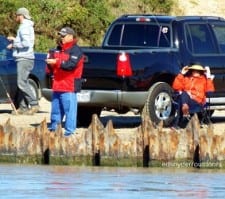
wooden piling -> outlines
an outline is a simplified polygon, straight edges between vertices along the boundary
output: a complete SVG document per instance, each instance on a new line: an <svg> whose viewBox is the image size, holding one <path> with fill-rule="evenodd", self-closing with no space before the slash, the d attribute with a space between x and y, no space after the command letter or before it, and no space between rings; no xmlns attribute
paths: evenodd
<svg viewBox="0 0 225 199"><path fill-rule="evenodd" d="M147 167L152 166L169 167L174 166L181 167L212 168L224 168L225 156L225 132L219 134L214 132L213 124L206 125L202 128L199 123L197 116L193 116L185 129L177 130L167 128L163 128L162 123L155 127L147 116L142 121L140 126L133 128L115 129L111 120L108 121L105 127L96 115L93 115L91 123L88 128L82 128L78 129L77 133L68 137L63 137L63 130L61 126L54 132L48 132L46 120L43 120L40 125L34 128L24 128L14 127L9 120L4 124L0 126L0 162L28 163L39 164L82 165L105 166L138 166Z"/></svg>

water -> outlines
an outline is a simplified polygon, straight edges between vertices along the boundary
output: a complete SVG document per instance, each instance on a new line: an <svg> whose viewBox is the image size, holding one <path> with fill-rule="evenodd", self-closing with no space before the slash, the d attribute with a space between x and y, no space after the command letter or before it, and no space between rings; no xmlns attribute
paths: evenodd
<svg viewBox="0 0 225 199"><path fill-rule="evenodd" d="M32 198L33 199L46 198L58 198L62 199L67 198L73 198L86 199L90 198L97 199L103 198L122 199L173 198L205 198L225 198L225 170L187 169L153 168L126 168L86 167L56 166L12 165L4 164L0 166L0 198L9 199Z"/></svg>

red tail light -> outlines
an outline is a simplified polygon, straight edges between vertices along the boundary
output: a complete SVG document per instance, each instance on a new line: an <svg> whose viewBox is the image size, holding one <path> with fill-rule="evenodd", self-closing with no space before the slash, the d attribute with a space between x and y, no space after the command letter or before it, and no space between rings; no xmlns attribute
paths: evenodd
<svg viewBox="0 0 225 199"><path fill-rule="evenodd" d="M149 22L151 20L149 18L141 17L137 18L136 17L136 21L143 22Z"/></svg>
<svg viewBox="0 0 225 199"><path fill-rule="evenodd" d="M119 54L117 60L117 75L120 76L125 77L132 76L132 71L129 55L124 52L123 52Z"/></svg>

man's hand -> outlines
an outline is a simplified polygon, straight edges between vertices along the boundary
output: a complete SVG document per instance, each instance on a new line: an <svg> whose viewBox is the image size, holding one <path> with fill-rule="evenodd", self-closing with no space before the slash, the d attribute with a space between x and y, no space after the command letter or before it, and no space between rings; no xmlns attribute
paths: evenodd
<svg viewBox="0 0 225 199"><path fill-rule="evenodd" d="M52 65L56 64L57 60L55 59L47 59L45 60L47 64Z"/></svg>
<svg viewBox="0 0 225 199"><path fill-rule="evenodd" d="M13 44L12 43L10 44L5 48L9 49L12 49L13 48Z"/></svg>
<svg viewBox="0 0 225 199"><path fill-rule="evenodd" d="M13 47L13 44L12 43L15 39L16 38L12 36L8 36L7 38L11 43L5 48L10 49L14 48Z"/></svg>
<svg viewBox="0 0 225 199"><path fill-rule="evenodd" d="M15 39L16 38L12 36L8 36L7 39L10 41L14 41Z"/></svg>

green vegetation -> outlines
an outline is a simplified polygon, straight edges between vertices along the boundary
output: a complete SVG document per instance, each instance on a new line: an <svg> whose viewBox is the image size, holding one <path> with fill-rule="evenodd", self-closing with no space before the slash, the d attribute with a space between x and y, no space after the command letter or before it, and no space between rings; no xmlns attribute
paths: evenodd
<svg viewBox="0 0 225 199"><path fill-rule="evenodd" d="M79 44L82 45L93 45L91 46L99 45L104 34L109 25L114 19L123 14L130 13L158 13L156 14L165 13L170 13L173 5L173 0L127 0L129 1L121 0L48 0L0 0L0 22L1 20L0 34L7 36L16 34L17 26L15 22L15 12L20 7L24 7L28 8L35 23L35 28L36 38L35 49L36 51L45 52L50 48L54 47L57 39L57 31L64 26L71 26L76 32L79 39Z"/></svg>

